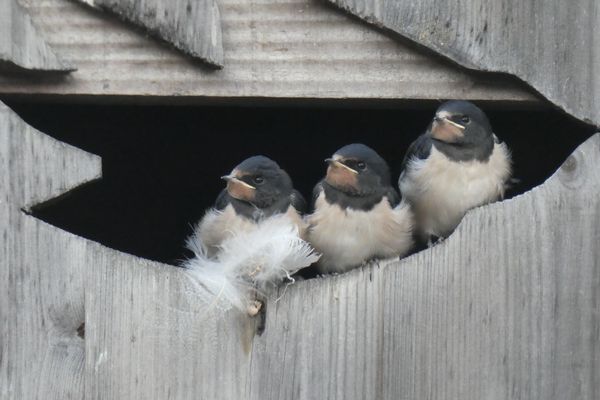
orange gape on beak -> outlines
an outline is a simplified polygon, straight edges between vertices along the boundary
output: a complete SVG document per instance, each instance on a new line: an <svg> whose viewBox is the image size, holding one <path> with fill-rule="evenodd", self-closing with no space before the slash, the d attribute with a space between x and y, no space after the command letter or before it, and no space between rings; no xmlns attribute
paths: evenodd
<svg viewBox="0 0 600 400"><path fill-rule="evenodd" d="M229 175L225 176L221 178L227 181L227 191L229 195L236 199L244 201L250 202L254 200L256 195L256 188L253 186L241 180L241 179L245 174L239 171L235 170Z"/></svg>
<svg viewBox="0 0 600 400"><path fill-rule="evenodd" d="M327 169L326 182L335 187L342 188L352 188L358 190L358 182L357 178L358 172L354 170L342 163L336 159L327 159L326 161L329 165Z"/></svg>
<svg viewBox="0 0 600 400"><path fill-rule="evenodd" d="M446 118L436 117L432 125L431 132L431 136L435 139L448 143L455 143L464 137L464 127Z"/></svg>

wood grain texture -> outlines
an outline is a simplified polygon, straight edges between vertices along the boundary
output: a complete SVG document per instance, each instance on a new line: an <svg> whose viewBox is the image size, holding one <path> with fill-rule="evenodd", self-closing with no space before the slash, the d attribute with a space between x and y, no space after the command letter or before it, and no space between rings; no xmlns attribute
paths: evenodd
<svg viewBox="0 0 600 400"><path fill-rule="evenodd" d="M3 106L0 110L0 249L0 399L56 398L117 399L367 399L525 399L530 400L597 399L600 392L600 174L600 134L595 135L574 152L556 174L543 185L524 195L470 211L453 235L441 244L400 261L392 260L340 275L299 282L283 292L270 294L264 335L253 336L254 321L230 312L220 316L213 307L195 302L183 270L126 255L57 229L23 213L20 207L52 197L78 184L99 177L99 158L51 140L30 128ZM76 332L85 319L85 341Z"/></svg>
<svg viewBox="0 0 600 400"><path fill-rule="evenodd" d="M600 155L600 135L596 135L579 148L548 182L525 195L471 211L454 234L442 244L401 261L390 261L342 275L305 281L288 288L279 303L273 300L282 293L273 294L268 305L266 332L258 337L247 336L250 320L230 314L220 318L209 307L185 301L186 285L182 272L148 262L140 268L114 254L99 252L90 256L100 264L90 276L86 298L87 321L93 334L87 341L87 362L86 393L89 398L266 399L508 399L596 399L600 391L600 260L600 176L596 173Z"/></svg>
<svg viewBox="0 0 600 400"><path fill-rule="evenodd" d="M511 0L424 0L418 1L396 0L327 0L332 3L379 27L389 29L431 49L471 69L510 73L525 81L552 102L578 118L600 127L600 81L597 77L600 71L600 37L597 33L597 27L600 23L600 2L593 0L576 0L572 1L552 0L515 1Z"/></svg>
<svg viewBox="0 0 600 400"><path fill-rule="evenodd" d="M8 67L12 69L22 69L30 71L67 72L73 71L74 67L68 64L57 55L46 42L44 37L34 26L26 10L15 0L1 0L0 5L0 66Z"/></svg>
<svg viewBox="0 0 600 400"><path fill-rule="evenodd" d="M262 98L327 99L420 99L469 98L475 100L512 100L518 102L537 102L536 97L516 83L503 78L474 76L448 62L421 53L384 35L359 21L353 20L321 0L218 0L222 23L225 68L216 71L200 67L180 53L132 29L130 25L68 0L21 0L52 46L78 65L78 70L65 80L22 81L0 76L0 94L25 94L71 96L98 101L103 99L163 103L215 103L224 99L248 103Z"/></svg>
<svg viewBox="0 0 600 400"><path fill-rule="evenodd" d="M77 329L84 320L84 274L87 267L85 260L85 243L74 236L44 223L26 214L22 208L56 196L77 185L100 176L100 160L96 157L52 139L30 128L5 106L0 104L0 322L0 399L80 399L83 395L84 342L77 334Z"/></svg>
<svg viewBox="0 0 600 400"><path fill-rule="evenodd" d="M149 32L170 43L178 49L191 56L202 60L218 68L223 67L223 53L220 14L218 6L215 0L166 0L76 0L95 7L114 13L123 19L142 27Z"/></svg>

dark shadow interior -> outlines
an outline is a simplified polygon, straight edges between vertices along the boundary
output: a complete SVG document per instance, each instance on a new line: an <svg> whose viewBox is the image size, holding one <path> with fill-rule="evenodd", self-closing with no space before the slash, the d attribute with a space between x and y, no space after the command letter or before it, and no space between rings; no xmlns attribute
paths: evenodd
<svg viewBox="0 0 600 400"><path fill-rule="evenodd" d="M25 121L50 136L101 156L103 161L103 179L80 187L57 200L34 207L33 214L44 221L112 248L150 259L173 264L185 256L183 244L193 224L213 202L223 185L219 177L227 173L239 162L250 155L263 154L275 159L291 176L297 188L306 196L310 196L312 187L322 176L325 168L323 160L344 144L362 142L374 148L390 163L396 181L405 149L427 125L438 103L425 103L414 109L402 105L395 108L364 108L349 106L341 108L200 106L136 106L49 104L20 101L8 103ZM556 110L546 109L521 110L485 104L481 106L487 112L497 135L508 143L513 152L515 177L521 180L509 193L510 197L528 190L545 181L577 146L594 133L594 129L571 118Z"/></svg>

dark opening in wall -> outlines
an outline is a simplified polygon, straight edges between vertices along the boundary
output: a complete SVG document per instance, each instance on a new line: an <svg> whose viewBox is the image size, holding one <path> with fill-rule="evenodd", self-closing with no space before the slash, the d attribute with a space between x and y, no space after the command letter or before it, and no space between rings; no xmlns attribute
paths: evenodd
<svg viewBox="0 0 600 400"><path fill-rule="evenodd" d="M127 106L20 103L8 103L24 120L44 133L102 157L103 179L74 190L59 200L40 205L33 210L34 216L61 228L119 250L150 259L173 264L185 256L183 244L193 225L213 203L223 184L219 177L227 173L239 162L250 155L263 154L276 160L291 175L296 187L308 198L314 185L324 174L324 159L344 144L362 142L374 148L389 162L396 182L402 158L407 147L427 126L438 103L427 103L414 110L406 107L392 109L355 108L255 107ZM509 193L508 197L524 192L545 181L578 145L594 133L594 128L581 123L555 110L544 109L516 110L480 104L488 114L497 135L508 143L513 153L515 177L521 180Z"/></svg>

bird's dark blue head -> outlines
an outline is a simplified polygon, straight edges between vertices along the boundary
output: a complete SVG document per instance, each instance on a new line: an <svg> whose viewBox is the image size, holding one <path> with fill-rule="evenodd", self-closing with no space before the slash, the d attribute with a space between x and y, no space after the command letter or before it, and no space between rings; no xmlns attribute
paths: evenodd
<svg viewBox="0 0 600 400"><path fill-rule="evenodd" d="M264 156L259 155L248 158L234 168L232 172L228 175L223 177L227 182L227 191L230 196L238 200L249 203L259 208L266 208L285 197L289 197L293 191L293 185L290 177L276 162Z"/></svg>
<svg viewBox="0 0 600 400"><path fill-rule="evenodd" d="M363 144L350 144L339 149L331 158L326 160L328 164L327 173L325 180L329 185L340 191L352 196L367 196L379 193L391 185L390 180L391 180L389 168L385 160L378 154L374 150Z"/></svg>
<svg viewBox="0 0 600 400"><path fill-rule="evenodd" d="M436 148L452 159L460 161L476 160L487 160L493 150L494 142L493 132L489 120L483 111L469 101L456 100L443 103L438 109L428 131Z"/></svg>

